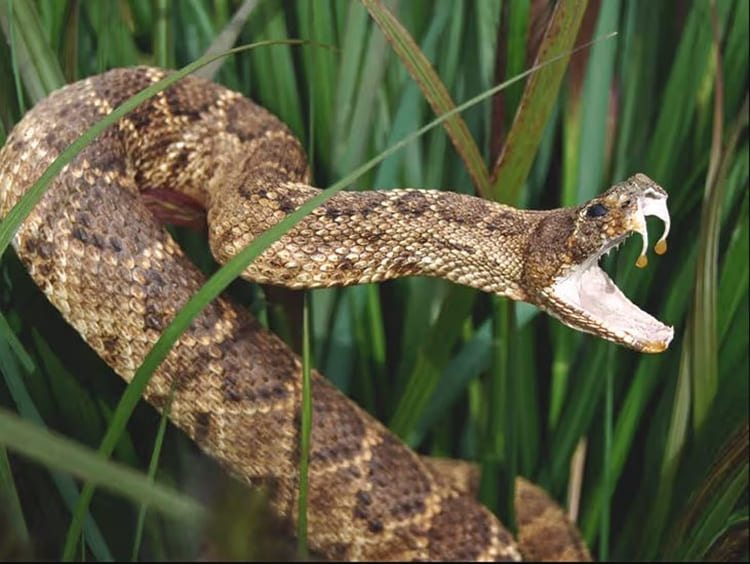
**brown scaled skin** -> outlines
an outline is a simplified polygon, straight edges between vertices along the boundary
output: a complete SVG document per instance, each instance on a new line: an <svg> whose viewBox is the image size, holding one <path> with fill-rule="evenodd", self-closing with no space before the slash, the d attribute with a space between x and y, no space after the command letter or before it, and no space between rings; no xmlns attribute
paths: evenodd
<svg viewBox="0 0 750 564"><path fill-rule="evenodd" d="M171 189L208 209L210 245L220 262L232 256L260 232L281 219L314 194L303 150L284 124L237 93L196 78L188 78L138 107L83 150L60 174L16 234L12 244L37 285L81 336L127 382L162 332L206 280L148 210L143 198ZM585 256L587 249L570 241L593 238L574 210L523 211L456 194L434 191L394 190L385 192L341 193L306 218L255 261L245 274L251 279L299 288L375 281L409 275L437 276L516 299L537 300L550 276ZM518 559L518 546L489 511L438 474L379 423L314 372L312 388L314 418L310 460L309 543L315 552L331 559L449 560ZM247 484L271 484L273 509L293 527L296 518L301 374L301 360L240 307L222 297L208 305L179 340L151 380L144 397L161 410L174 389L169 418L211 456ZM19 122L0 152L0 215L4 217L56 157L85 130L132 95L166 75L157 68L118 69L71 85L42 101Z"/></svg>
<svg viewBox="0 0 750 564"><path fill-rule="evenodd" d="M566 270L583 259L580 250L576 247L571 247L570 241L576 228L576 220L577 214L575 209L561 209L548 212L537 224L530 236L525 250L526 256L522 277L524 288L543 288L552 284L554 280ZM528 292L528 299L533 303L537 294L533 292Z"/></svg>
<svg viewBox="0 0 750 564"><path fill-rule="evenodd" d="M433 190L398 189L385 191L341 192L316 209L256 259L242 276L250 280L296 288L339 286L387 280L407 276L436 276L516 300L525 300L544 308L569 326L644 352L658 352L668 345L670 330L623 298L612 305L621 312L620 319L630 316L626 309L641 312L641 324L628 329L636 333L629 335L621 320L612 327L603 312L586 309L598 302L604 303L618 293L602 287L598 296L588 296L579 304L572 304L555 288L558 282L595 266L600 254L635 231L645 232L643 202L647 194L666 199L665 192L644 175L635 175L582 206L548 211L519 210L470 196ZM251 156L240 165L230 169L208 207L211 248L219 261L226 262L263 232L319 192L304 181L288 181L291 164L271 162L264 156ZM278 138L265 141L274 160L285 154L281 148L289 140ZM606 284L596 279L582 286L600 287Z"/></svg>

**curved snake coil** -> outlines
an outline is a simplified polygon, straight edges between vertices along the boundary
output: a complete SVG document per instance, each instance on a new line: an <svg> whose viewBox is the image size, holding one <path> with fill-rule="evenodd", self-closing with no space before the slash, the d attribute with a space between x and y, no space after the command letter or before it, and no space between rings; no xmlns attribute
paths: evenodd
<svg viewBox="0 0 750 564"><path fill-rule="evenodd" d="M281 121L237 93L190 76L137 108L106 131L66 166L14 237L13 245L35 282L90 346L128 382L165 326L205 281L158 221L165 200L185 206L200 205L207 210L210 246L218 261L226 261L259 234L314 195L302 147ZM665 349L672 330L631 304L596 265L598 258L636 230L646 238L645 214L657 215L668 223L665 192L644 175L637 175L582 207L544 212L525 211L450 192L407 190L337 194L264 252L245 272L246 279L296 288L352 284L412 275L436 276L537 304L569 325L649 353ZM518 545L497 520L442 468L418 456L316 373L313 377L313 423L310 468L309 543L322 556L338 559L441 560L519 559ZM151 379L144 398L160 409L174 386L170 418L204 450L246 483L271 485L273 510L293 523L296 517L301 369L299 358L241 308L219 297L198 316ZM131 95L165 76L166 70L143 68L119 69L69 85L39 103L14 129L0 153L0 217L4 216L66 146ZM517 502L522 553L530 557L589 558L577 532L539 489L520 481Z"/></svg>

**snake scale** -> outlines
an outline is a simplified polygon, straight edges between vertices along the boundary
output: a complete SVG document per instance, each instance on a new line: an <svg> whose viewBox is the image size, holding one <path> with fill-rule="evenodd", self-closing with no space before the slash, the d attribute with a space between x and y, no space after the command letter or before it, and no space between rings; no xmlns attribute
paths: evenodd
<svg viewBox="0 0 750 564"><path fill-rule="evenodd" d="M183 208L206 208L211 251L221 263L316 193L300 143L277 118L234 91L190 76L142 104L103 133L64 168L13 238L14 248L39 287L92 348L127 382L177 310L203 285L204 278L158 221L165 201ZM647 241L645 215L659 215L669 226L665 192L645 175L638 174L580 207L547 211L520 210L456 193L412 189L339 193L266 250L243 274L249 280L298 288L365 283L412 275L436 276L537 305L569 325L644 352L665 350L673 331L628 301L597 265L598 258L636 231ZM418 456L318 374L314 372L309 504L309 543L314 552L331 559L476 560L588 558L588 553L574 528L539 488L520 480L517 498L520 547L490 512L440 466ZM301 370L299 357L244 310L222 297L210 304L182 336L147 386L144 398L160 410L175 387L169 417L205 451L246 483L270 487L273 510L292 524L296 518ZM37 104L17 125L0 152L0 217L4 216L65 147L90 126L136 92L164 77L167 71L142 67L115 70L68 85ZM664 236L656 247L665 250Z"/></svg>

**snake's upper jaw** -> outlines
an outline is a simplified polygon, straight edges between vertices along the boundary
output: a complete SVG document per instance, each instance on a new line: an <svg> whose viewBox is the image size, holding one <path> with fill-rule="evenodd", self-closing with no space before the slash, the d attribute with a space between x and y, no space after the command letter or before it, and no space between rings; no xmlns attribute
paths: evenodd
<svg viewBox="0 0 750 564"><path fill-rule="evenodd" d="M663 352L669 345L674 335L673 328L666 325L631 302L598 264L602 256L618 246L632 233L639 233L643 239L643 250L636 264L640 267L646 267L646 250L648 246L648 233L646 227L646 216L651 215L661 219L665 226L663 234L654 246L658 255L666 252L666 238L670 225L665 191L646 188L640 191L632 211L627 213L622 224L625 232L605 242L594 255L556 281L544 291L543 307L566 324L576 329L591 333L642 352L653 353Z"/></svg>

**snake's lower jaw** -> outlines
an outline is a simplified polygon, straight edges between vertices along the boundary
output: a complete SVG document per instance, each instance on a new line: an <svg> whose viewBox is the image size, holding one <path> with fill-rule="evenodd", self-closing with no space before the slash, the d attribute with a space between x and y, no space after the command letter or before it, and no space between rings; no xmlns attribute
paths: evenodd
<svg viewBox="0 0 750 564"><path fill-rule="evenodd" d="M582 267L569 276L559 280L544 292L542 307L570 327L593 334L641 352L650 353L664 352L673 338L673 329L639 308L629 300L602 269L595 262L586 268Z"/></svg>

